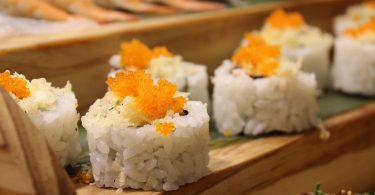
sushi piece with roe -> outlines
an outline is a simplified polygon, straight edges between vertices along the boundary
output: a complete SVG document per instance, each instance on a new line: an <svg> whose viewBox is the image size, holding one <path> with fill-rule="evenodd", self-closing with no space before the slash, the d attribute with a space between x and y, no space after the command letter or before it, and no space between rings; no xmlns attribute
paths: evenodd
<svg viewBox="0 0 375 195"><path fill-rule="evenodd" d="M214 86L213 101L214 118L217 127L220 132L226 136L238 135L242 133L248 135L258 135L274 131L291 132L300 132L311 128L317 125L317 103L316 98L317 90L317 86L314 74L309 73L305 73L299 70L300 66L300 61L292 61L282 58L280 46L269 44L257 34L252 34L251 41L247 46L238 48L234 53L230 60L225 60L215 71L213 82Z"/></svg>
<svg viewBox="0 0 375 195"><path fill-rule="evenodd" d="M284 58L288 58L294 61L300 59L302 60L301 69L302 71L315 74L319 90L329 87L330 65L329 53L332 46L332 36L316 27L308 25L302 15L296 12L286 12L281 9L277 9L269 16L267 18L264 25L260 31L251 32L246 34L241 45L245 46L249 44L253 41L252 38L253 34L259 34L268 44L280 46L281 52L281 56Z"/></svg>
<svg viewBox="0 0 375 195"><path fill-rule="evenodd" d="M119 71L134 71L141 70L145 71L152 76L153 79L165 79L176 85L178 90L184 92L188 92L190 99L204 102L208 102L208 91L207 87L208 83L208 78L206 66L184 61L181 56L173 54L165 47L159 46L152 48L149 47L137 39L130 40L132 41L122 43L119 54L112 56L108 63L112 66L112 69L108 76L112 76Z"/></svg>
<svg viewBox="0 0 375 195"><path fill-rule="evenodd" d="M27 114L33 123L41 132L44 135L55 154L62 165L67 165L75 162L81 150L78 140L77 124L79 119L79 115L77 112L77 100L74 93L73 93L71 84L68 82L65 87L61 88L52 87L51 83L47 82L45 78L35 79L29 81L22 75L16 73L12 74L8 71L0 73L0 87L3 87Z"/></svg>
<svg viewBox="0 0 375 195"><path fill-rule="evenodd" d="M153 80L151 76L143 71L122 71L117 73L112 77L108 78L107 82L109 90L103 98L97 100L90 108L87 114L82 117L82 124L87 130L91 164L94 178L96 185L101 187L128 188L148 190L163 190L167 191L177 189L182 185L196 181L207 174L209 129L209 118L206 104L196 101L189 101L185 93L177 92L177 86L165 79Z"/></svg>
<svg viewBox="0 0 375 195"><path fill-rule="evenodd" d="M350 94L358 94L368 96L375 96L375 22L375 17L374 19L357 27L347 29L344 34L338 37L335 42L335 48L334 63L332 71L333 83L334 88Z"/></svg>

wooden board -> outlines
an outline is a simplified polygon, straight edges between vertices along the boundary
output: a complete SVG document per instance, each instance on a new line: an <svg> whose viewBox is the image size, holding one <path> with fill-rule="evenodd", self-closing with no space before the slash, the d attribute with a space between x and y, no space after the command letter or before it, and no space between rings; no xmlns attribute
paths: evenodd
<svg viewBox="0 0 375 195"><path fill-rule="evenodd" d="M275 194L275 192L281 192L284 194L297 194L302 192L313 191L315 186L319 181L322 185L323 192L329 192L329 193L342 191L342 189L349 190L353 192L359 192L363 193L374 189L375 174L375 170L373 166L375 163L375 147L370 147L372 148L361 150L356 152L345 154L327 163L307 169L282 179L260 190L250 193L256 195L264 195Z"/></svg>
<svg viewBox="0 0 375 195"><path fill-rule="evenodd" d="M150 45L167 45L175 54L181 54L186 60L207 65L210 73L220 64L222 60L228 57L238 45L241 38L246 31L257 29L261 26L266 16L275 8L281 6L291 10L299 11L305 16L308 23L330 31L333 17L344 12L346 6L360 1L358 0L301 0L299 1L285 1L278 3L259 5L219 11L153 19L132 23L120 23L108 25L98 29L89 31L51 35L13 38L0 41L0 71L7 69L23 73L30 78L45 77L56 85L61 86L65 84L67 80L71 81L78 98L80 109L84 112L95 99L102 97L106 89L105 83L106 75L109 70L108 61L109 57L118 51L120 42L134 38L138 38Z"/></svg>
<svg viewBox="0 0 375 195"><path fill-rule="evenodd" d="M72 182L48 145L46 140L24 112L7 92L0 88L0 155L0 194L33 194L48 195L61 194L72 195L76 193Z"/></svg>

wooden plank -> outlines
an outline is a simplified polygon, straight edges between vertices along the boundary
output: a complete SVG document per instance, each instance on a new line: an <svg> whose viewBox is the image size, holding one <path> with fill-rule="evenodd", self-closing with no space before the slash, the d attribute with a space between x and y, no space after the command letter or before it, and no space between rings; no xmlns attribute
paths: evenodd
<svg viewBox="0 0 375 195"><path fill-rule="evenodd" d="M235 143L222 148L210 151L210 159L209 166L210 174L197 182L184 186L177 191L167 192L164 194L236 194L251 193L262 189L286 177L311 167L320 166L333 160L343 155L357 152L368 148L375 147L374 139L375 135L375 103L371 103L361 108L338 116L330 118L323 123L331 133L330 139L326 141L319 139L319 132L314 130L301 134L265 137L251 141L247 141ZM78 195L95 194L106 195L115 194L115 190L111 189L101 189L91 186L85 186L77 190ZM154 194L154 192L137 192L131 191L137 194ZM334 170L338 172L343 170ZM332 175L337 172L331 172ZM345 186L349 188L352 186Z"/></svg>
<svg viewBox="0 0 375 195"><path fill-rule="evenodd" d="M263 195L276 194L281 192L284 194L297 194L303 192L313 191L316 183L321 182L323 191L327 193L333 193L341 191L343 189L350 190L353 192L360 193L375 189L375 170L373 165L375 164L375 146L367 149L352 153L345 154L334 160L328 163L302 171L282 179L277 182L258 191L253 192L250 194L259 195Z"/></svg>
<svg viewBox="0 0 375 195"><path fill-rule="evenodd" d="M296 2L285 2L232 9L220 11L152 19L134 23L121 23L104 26L96 30L47 36L22 37L0 41L0 71L7 69L20 72L30 78L45 77L56 85L61 86L65 84L67 79L71 81L78 98L81 111L85 111L97 98L102 97L107 89L104 82L109 68L107 62L110 56L118 52L120 42L136 37L151 45L167 45L175 54L181 54L186 60L207 65L210 73L220 64L223 59L228 57L238 45L241 38L246 31L257 29L261 26L265 18L275 7L282 6L291 10L300 11L310 23L330 31L332 23L332 18L345 10L346 6L359 1L355 0L317 0L313 1L305 0Z"/></svg>
<svg viewBox="0 0 375 195"><path fill-rule="evenodd" d="M35 194L35 192L30 175L26 172L24 171L22 167L19 166L19 164L14 157L14 156L9 150L5 148L1 148L0 151L0 172L3 174L0 174L0 182L1 180L0 189L0 194L9 194L13 193L13 194L17 193L18 194Z"/></svg>
<svg viewBox="0 0 375 195"><path fill-rule="evenodd" d="M49 147L43 135L35 127L25 112L20 109L18 105L10 96L7 92L0 88L0 130L7 145L0 150L3 155L0 159L1 174L0 181L0 188L2 192L24 193L45 195L64 194L68 195L75 194L75 190L72 182L63 168L58 161ZM17 187L19 185L22 187Z"/></svg>

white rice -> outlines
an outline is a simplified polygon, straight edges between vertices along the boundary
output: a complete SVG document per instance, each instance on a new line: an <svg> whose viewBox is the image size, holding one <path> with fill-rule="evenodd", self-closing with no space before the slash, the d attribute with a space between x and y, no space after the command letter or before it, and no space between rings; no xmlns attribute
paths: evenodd
<svg viewBox="0 0 375 195"><path fill-rule="evenodd" d="M295 61L295 60L302 59L302 66L301 70L308 73L314 73L318 84L318 88L322 89L327 87L329 83L330 70L330 66L329 53L332 46L333 39L332 36L327 33L322 32L319 28L306 25L298 28L278 29L273 28L266 24L259 33L269 44L280 45L282 50L282 57Z"/></svg>
<svg viewBox="0 0 375 195"><path fill-rule="evenodd" d="M249 76L243 69L234 69L235 65L227 59L215 72L214 83L213 105L214 111L214 118L219 131L225 135L235 135L242 133L249 135L256 135L273 131L296 132L309 129L317 124L316 82L313 74L298 72L294 75L278 76L272 76L264 78L254 79Z"/></svg>
<svg viewBox="0 0 375 195"><path fill-rule="evenodd" d="M314 73L317 84L319 89L323 89L329 87L330 75L330 67L329 52L332 46L319 45L321 46L312 47L310 46L294 48L282 48L282 56L289 59L293 60L302 59L302 65L301 70L307 73Z"/></svg>
<svg viewBox="0 0 375 195"><path fill-rule="evenodd" d="M71 84L69 83L63 88L54 88L44 79L35 79L30 82L27 85L31 92L31 96L20 100L16 98L17 101L20 106L28 115L37 128L42 132L61 164L66 165L74 162L81 150L78 140L77 123L79 119L79 115L76 110L77 104L77 100L71 89Z"/></svg>
<svg viewBox="0 0 375 195"><path fill-rule="evenodd" d="M120 112L113 109L114 105L118 98L109 90L104 98L97 100L90 108L87 114L82 117L82 124L87 130L89 147L94 179L97 186L102 187L127 188L150 190L176 190L182 185L196 181L200 178L207 174L209 129L208 123L209 119L207 111L206 105L200 102L188 101L184 107L189 113L184 116L175 115L169 119L175 124L176 130L168 136L164 136L156 132L155 127L149 124L139 127L132 127L131 122L122 114L130 111L125 105L129 99L125 98L121 104Z"/></svg>
<svg viewBox="0 0 375 195"><path fill-rule="evenodd" d="M180 56L168 57L161 56L155 59L152 59L150 63L150 68L146 71L151 74L154 79L166 79L176 85L178 91L186 92L190 93L189 99L199 101L206 103L208 102L208 79L206 66L183 61ZM114 76L115 73L119 71L123 71L120 61L120 55L115 55L110 58L109 63L113 68L109 74L109 76Z"/></svg>
<svg viewBox="0 0 375 195"><path fill-rule="evenodd" d="M375 35L373 35L373 42L367 41L363 38L367 37L358 38L354 38L347 36L342 36L336 39L335 44L335 49L334 64L332 72L333 76L333 83L335 88L343 91L347 93L355 94L368 95L375 95Z"/></svg>

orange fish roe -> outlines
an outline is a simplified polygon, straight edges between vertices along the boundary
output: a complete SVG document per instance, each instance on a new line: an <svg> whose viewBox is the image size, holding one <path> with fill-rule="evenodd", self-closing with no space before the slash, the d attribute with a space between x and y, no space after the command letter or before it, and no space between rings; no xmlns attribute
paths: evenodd
<svg viewBox="0 0 375 195"><path fill-rule="evenodd" d="M150 86L148 85L153 85L153 81L150 76L146 75L143 71L128 71L126 72L118 72L115 77L108 78L106 82L109 87L121 100L125 98L127 96L138 96L139 94L139 90L142 86L141 85Z"/></svg>
<svg viewBox="0 0 375 195"><path fill-rule="evenodd" d="M172 122L168 123L156 123L155 126L157 132L165 136L167 136L171 134L175 129L175 127L174 123L170 123Z"/></svg>
<svg viewBox="0 0 375 195"><path fill-rule="evenodd" d="M152 60L153 54L149 47L144 44L138 40L134 39L130 42L122 43L121 46L121 50L120 54L121 58L121 64L122 64L124 68L129 67L139 69L144 69L148 68L151 58Z"/></svg>
<svg viewBox="0 0 375 195"><path fill-rule="evenodd" d="M27 87L27 82L25 79L18 77L13 77L10 73L9 71L4 71L6 72L0 73L0 86L1 86L7 91L13 94L20 99L22 99L30 96L31 95L30 91Z"/></svg>
<svg viewBox="0 0 375 195"><path fill-rule="evenodd" d="M183 97L174 97L176 90L176 86L168 81L166 80L159 80L157 85L152 85L148 86L144 85L139 91L139 96L135 99L137 107L145 117L146 117L150 120L153 120L162 118L166 115L168 110L172 110L176 113L179 113L183 111L183 107L187 100Z"/></svg>
<svg viewBox="0 0 375 195"><path fill-rule="evenodd" d="M245 35L245 39L248 43L246 44L256 44L254 45L266 44L266 43L263 39L263 38L258 35L252 33L248 33Z"/></svg>
<svg viewBox="0 0 375 195"><path fill-rule="evenodd" d="M269 76L275 73L279 66L278 62L280 55L280 50L279 46L272 46L265 43L266 42L256 44L256 42L252 43L254 44L250 44L246 47L239 48L232 57L233 63L240 66L246 70L250 75L255 76Z"/></svg>
<svg viewBox="0 0 375 195"><path fill-rule="evenodd" d="M121 100L128 96L134 97L136 106L142 114L144 116L149 120L153 121L152 120L164 118L169 110L171 110L176 113L179 113L183 111L183 108L186 102L186 98L182 97L174 97L177 90L175 85L166 80L160 79L156 85L153 82L152 78L147 74L142 71L137 71L135 72L121 72L117 73L115 77L107 79L107 83L109 87Z"/></svg>
<svg viewBox="0 0 375 195"><path fill-rule="evenodd" d="M367 32L374 32L375 34L375 18L370 21L356 28L351 28L346 30L345 33L345 34L353 37L357 37Z"/></svg>
<svg viewBox="0 0 375 195"><path fill-rule="evenodd" d="M303 16L300 14L295 12L287 13L282 9L277 9L266 19L266 23L271 25L272 27L280 29L291 28L296 28L301 26L305 23L304 20Z"/></svg>
<svg viewBox="0 0 375 195"><path fill-rule="evenodd" d="M161 56L170 57L174 55L165 47L155 47L153 50L153 57L159 57Z"/></svg>
<svg viewBox="0 0 375 195"><path fill-rule="evenodd" d="M126 42L121 44L121 50L120 54L121 58L121 63L125 69L127 67L131 68L140 69L144 69L148 68L149 65L151 60L158 57L163 56L170 57L174 55L169 51L168 51L166 47L155 47L152 51L149 47L138 40L134 39L130 42Z"/></svg>

